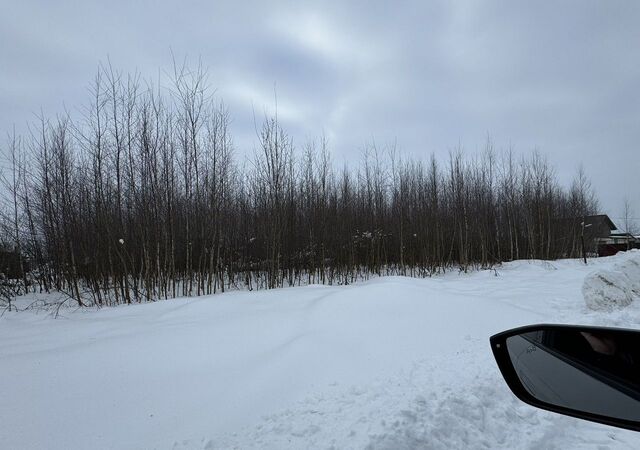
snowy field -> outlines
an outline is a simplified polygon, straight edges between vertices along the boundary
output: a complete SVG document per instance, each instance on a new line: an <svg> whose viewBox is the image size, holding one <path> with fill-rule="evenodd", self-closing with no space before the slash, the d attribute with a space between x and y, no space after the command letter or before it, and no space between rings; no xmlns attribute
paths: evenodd
<svg viewBox="0 0 640 450"><path fill-rule="evenodd" d="M98 310L63 310L58 320L43 311L7 312L0 320L0 449L237 449L369 448L373 449L530 448L640 448L640 434L548 413L518 402L503 382L489 348L488 336L511 327L536 323L569 323L640 328L640 300L625 302L613 311L588 309L582 292L585 277L596 270L617 274L618 269L640 259L640 251L590 261L588 267L575 260L512 262L493 270L464 274L452 273L429 279L386 277L346 287L311 286L260 292L235 292L212 296ZM589 287L587 297L593 298L594 288Z"/></svg>

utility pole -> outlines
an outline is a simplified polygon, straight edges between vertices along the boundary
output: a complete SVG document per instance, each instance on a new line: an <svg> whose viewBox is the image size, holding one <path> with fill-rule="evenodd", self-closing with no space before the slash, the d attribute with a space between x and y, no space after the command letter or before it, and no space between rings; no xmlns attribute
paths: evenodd
<svg viewBox="0 0 640 450"><path fill-rule="evenodd" d="M583 215L583 220L581 224L581 243L583 259L585 264L587 264L586 252L585 243L584 233L586 228L590 227L593 224L585 224L585 218Z"/></svg>

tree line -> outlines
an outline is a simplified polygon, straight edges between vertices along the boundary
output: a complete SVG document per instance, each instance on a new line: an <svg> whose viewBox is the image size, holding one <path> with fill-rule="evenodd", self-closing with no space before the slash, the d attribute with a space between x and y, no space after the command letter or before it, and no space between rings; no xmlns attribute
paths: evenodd
<svg viewBox="0 0 640 450"><path fill-rule="evenodd" d="M136 75L127 75L102 66L91 86L91 99L80 118L72 119L69 114L50 119L42 116L26 136L11 135L4 151L10 164L4 175L6 188L1 225L3 248L17 256L13 279L19 290L63 291L82 305L109 305L222 292L229 289L259 289L313 283L346 284L374 275L397 274L423 277L447 270L465 270L523 258L551 259L580 256L580 217L594 213L598 205L588 180L581 170L570 187L561 186L551 165L539 151L520 158L510 151L496 151L488 140L482 153L469 157L460 150L451 151L445 161L405 159L392 147L365 146L359 164L337 168L332 160L329 141L322 137L296 147L276 116L266 116L256 132L256 144L252 156L239 158L231 136L229 110L211 94L203 68L174 67L171 89L151 88Z"/></svg>

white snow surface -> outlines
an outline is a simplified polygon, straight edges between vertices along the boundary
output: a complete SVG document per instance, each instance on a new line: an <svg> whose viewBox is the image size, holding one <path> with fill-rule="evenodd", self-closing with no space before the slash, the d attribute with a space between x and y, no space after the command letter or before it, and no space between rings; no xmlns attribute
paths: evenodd
<svg viewBox="0 0 640 450"><path fill-rule="evenodd" d="M498 371L489 346L489 336L512 327L537 323L567 323L640 328L640 303L637 299L626 307L609 311L588 309L582 294L584 279L595 270L613 270L640 257L640 252L628 252L611 257L591 260L586 266L577 260L512 262L491 270L463 274L455 272L427 279L384 277L344 287L310 286L258 292L233 292L219 295L97 310L64 309L57 319L42 311L6 312L0 320L0 449L325 449L578 448L591 449L640 448L640 434L541 411L514 398Z"/></svg>
<svg viewBox="0 0 640 450"><path fill-rule="evenodd" d="M610 268L600 268L591 273L585 278L582 290L586 305L591 309L598 310L610 310L627 307L636 298L640 295L640 253L633 251L628 258L618 261Z"/></svg>

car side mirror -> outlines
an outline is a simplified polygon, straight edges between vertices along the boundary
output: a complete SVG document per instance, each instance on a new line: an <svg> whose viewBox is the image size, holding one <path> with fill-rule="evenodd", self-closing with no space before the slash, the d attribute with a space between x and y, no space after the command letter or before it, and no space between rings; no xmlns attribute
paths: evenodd
<svg viewBox="0 0 640 450"><path fill-rule="evenodd" d="M533 325L505 331L490 337L492 350L503 377L514 394L521 400L536 407L566 415L628 429L640 431L640 332L632 330L596 327L557 325Z"/></svg>

